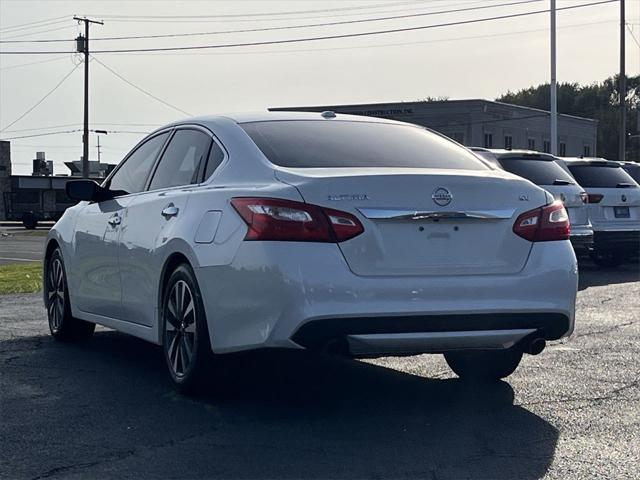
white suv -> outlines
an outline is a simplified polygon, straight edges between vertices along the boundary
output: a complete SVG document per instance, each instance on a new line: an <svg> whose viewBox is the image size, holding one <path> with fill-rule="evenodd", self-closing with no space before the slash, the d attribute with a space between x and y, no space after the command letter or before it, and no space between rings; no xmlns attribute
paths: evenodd
<svg viewBox="0 0 640 480"><path fill-rule="evenodd" d="M549 154L524 150L510 150L488 149L474 147L470 149L479 156L493 165L526 179L548 191L557 200L562 201L568 213L571 224L571 233L570 240L577 253L587 253L592 249L593 241L593 232L588 213L587 194L584 190L568 172L556 163L557 158Z"/></svg>
<svg viewBox="0 0 640 480"><path fill-rule="evenodd" d="M621 163L604 159L563 159L564 163L575 178L588 193L589 214L594 230L594 250L591 257L597 264L605 266L614 266L622 264L640 252L640 185L621 167Z"/></svg>

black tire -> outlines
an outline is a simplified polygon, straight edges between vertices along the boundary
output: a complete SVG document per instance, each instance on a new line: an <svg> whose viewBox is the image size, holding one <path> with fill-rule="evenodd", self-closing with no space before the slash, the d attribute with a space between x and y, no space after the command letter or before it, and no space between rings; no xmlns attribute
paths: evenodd
<svg viewBox="0 0 640 480"><path fill-rule="evenodd" d="M446 362L453 371L462 379L475 380L482 380L486 381L497 380L507 377L515 371L521 361L523 353L518 349L512 348L505 350L480 350L458 351L448 352L444 354Z"/></svg>
<svg viewBox="0 0 640 480"><path fill-rule="evenodd" d="M38 220L37 218L34 214L30 213L27 213L23 215L22 220L23 225L25 229L30 230L36 229L36 228L38 224Z"/></svg>
<svg viewBox="0 0 640 480"><path fill-rule="evenodd" d="M206 384L211 375L214 359L209 339L209 335L202 297L192 268L187 264L181 264L173 271L164 288L161 306L161 321L164 356L170 378L175 389L180 393L187 395L199 392Z"/></svg>
<svg viewBox="0 0 640 480"><path fill-rule="evenodd" d="M601 267L617 267L628 261L630 256L628 253L614 250L612 249L608 249L606 250L595 250L592 252L590 254L592 261L597 265Z"/></svg>
<svg viewBox="0 0 640 480"><path fill-rule="evenodd" d="M46 266L44 283L45 295L45 306L47 310L48 321L51 334L57 340L65 342L84 341L91 337L95 329L95 324L74 318L71 314L68 290L63 259L59 248L57 248L48 259Z"/></svg>

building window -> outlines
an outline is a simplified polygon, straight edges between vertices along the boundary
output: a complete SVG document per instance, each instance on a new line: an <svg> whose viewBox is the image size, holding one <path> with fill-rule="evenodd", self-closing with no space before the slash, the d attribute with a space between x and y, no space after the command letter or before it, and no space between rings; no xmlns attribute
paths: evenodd
<svg viewBox="0 0 640 480"><path fill-rule="evenodd" d="M487 148L492 148L493 146L493 144L492 133L485 133L484 136L484 147Z"/></svg>
<svg viewBox="0 0 640 480"><path fill-rule="evenodd" d="M591 156L591 152L590 147L589 145L584 145L583 150L583 156L585 157L589 157Z"/></svg>
<svg viewBox="0 0 640 480"><path fill-rule="evenodd" d="M559 145L559 156L564 157L566 156L566 143L562 142L560 142Z"/></svg>
<svg viewBox="0 0 640 480"><path fill-rule="evenodd" d="M504 148L507 150L511 150L512 148L512 140L513 140L511 135L505 135L504 140Z"/></svg>
<svg viewBox="0 0 640 480"><path fill-rule="evenodd" d="M533 138L528 138L527 147L530 150L535 150L535 139Z"/></svg>
<svg viewBox="0 0 640 480"><path fill-rule="evenodd" d="M549 140L543 140L543 152L546 153L550 153L551 151L551 145Z"/></svg>

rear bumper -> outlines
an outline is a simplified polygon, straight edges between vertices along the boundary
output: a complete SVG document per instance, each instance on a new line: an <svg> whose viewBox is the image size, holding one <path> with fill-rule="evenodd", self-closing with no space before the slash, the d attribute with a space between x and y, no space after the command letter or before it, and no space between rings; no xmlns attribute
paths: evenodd
<svg viewBox="0 0 640 480"><path fill-rule="evenodd" d="M453 350L474 349L507 349L524 342L527 337L538 335L534 329L506 329L504 330L483 330L477 331L417 332L413 333L348 335L346 344L349 354L355 357L402 355L417 353L441 353Z"/></svg>
<svg viewBox="0 0 640 480"><path fill-rule="evenodd" d="M570 320L567 315L559 313L487 313L485 314L453 314L410 316L342 318L313 320L302 325L293 335L292 340L305 348L320 348L331 340L349 337L376 336L380 342L387 335L416 333L427 334L437 334L423 336L423 344L427 347L427 339L438 340L449 338L448 349L457 348L471 348L461 343L456 345L456 338L461 342L464 337L474 337L477 347L490 348L497 335L523 333L522 337L534 333L547 340L555 340L562 337L570 328ZM431 342L444 350L445 343ZM417 340L420 337L411 337Z"/></svg>
<svg viewBox="0 0 640 480"><path fill-rule="evenodd" d="M594 239L594 235L593 231L589 228L575 228L572 224L572 230L571 234L570 239L572 245L576 251L590 251L593 247Z"/></svg>
<svg viewBox="0 0 640 480"><path fill-rule="evenodd" d="M350 271L338 247L332 244L309 244L289 242L243 242L231 265L199 267L196 271L206 310L213 349L217 353L262 348L314 348L333 338L342 340L351 335L430 334L446 332L457 332L447 344L449 348L469 348L468 338L491 340L501 330L539 330L544 338L550 340L569 335L573 331L577 282L577 261L569 241L535 243L523 271L514 274L405 276L401 277L360 277ZM407 351L398 353L416 353L433 351L433 342L422 342L422 348L415 349L420 342L413 341Z"/></svg>
<svg viewBox="0 0 640 480"><path fill-rule="evenodd" d="M613 249L625 251L640 252L640 230L603 230L603 231L594 231L594 247L597 249Z"/></svg>

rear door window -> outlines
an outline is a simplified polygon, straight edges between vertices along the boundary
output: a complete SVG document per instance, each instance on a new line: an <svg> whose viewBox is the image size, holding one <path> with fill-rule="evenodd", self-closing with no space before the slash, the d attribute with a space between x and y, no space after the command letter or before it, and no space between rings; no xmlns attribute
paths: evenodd
<svg viewBox="0 0 640 480"><path fill-rule="evenodd" d="M261 150L271 163L279 166L293 168L388 167L395 168L431 168L477 170L485 170L490 169L469 151L448 139L422 128L413 126L372 122L299 120L297 121L272 121L245 123L240 125Z"/></svg>
<svg viewBox="0 0 640 480"><path fill-rule="evenodd" d="M615 188L619 186L638 186L633 179L625 170L620 167L615 166L597 165L568 165L571 173L582 187L603 188Z"/></svg>
<svg viewBox="0 0 640 480"><path fill-rule="evenodd" d="M123 164L118 168L108 182L108 189L115 191L122 191L131 194L143 191L145 183L148 177L154 163L170 132L165 132L151 138L141 145L125 159Z"/></svg>
<svg viewBox="0 0 640 480"><path fill-rule="evenodd" d="M557 164L553 161L541 160L535 160L523 158L505 158L500 160L500 163L505 170L509 172L527 179L537 185L563 185L575 184L575 180L564 170Z"/></svg>
<svg viewBox="0 0 640 480"><path fill-rule="evenodd" d="M184 129L176 132L166 149L153 176L149 189L153 190L198 183L200 168L208 154L212 139L206 134L198 130Z"/></svg>

